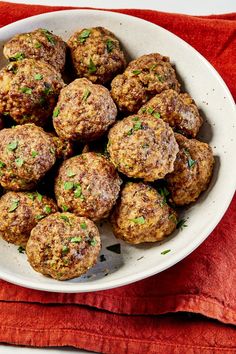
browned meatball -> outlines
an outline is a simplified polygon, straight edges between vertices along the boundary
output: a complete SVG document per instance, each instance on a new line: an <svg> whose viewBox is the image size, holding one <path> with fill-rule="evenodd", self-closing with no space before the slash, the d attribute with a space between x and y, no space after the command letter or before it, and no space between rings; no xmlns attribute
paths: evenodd
<svg viewBox="0 0 236 354"><path fill-rule="evenodd" d="M16 35L7 42L4 46L3 53L5 57L11 61L17 61L22 60L26 58L30 58L38 60L42 60L55 67L56 71L62 71L64 68L66 56L66 44L60 37L53 34L47 30L40 28L28 33L22 33Z"/></svg>
<svg viewBox="0 0 236 354"><path fill-rule="evenodd" d="M168 173L173 171L174 167L174 162L178 151L178 147L172 130L167 123L162 120L147 114L136 115L130 116L116 123L109 132L108 137L108 144L107 149L111 160L118 169L121 172L129 177L140 178L144 179L146 181L152 181L163 178Z"/></svg>
<svg viewBox="0 0 236 354"><path fill-rule="evenodd" d="M122 72L126 65L125 57L118 40L113 33L102 27L94 27L96 28L83 29L73 34L68 41L68 45L70 49L73 64L78 77L85 77L95 83L105 84L113 79L118 73Z"/></svg>
<svg viewBox="0 0 236 354"><path fill-rule="evenodd" d="M27 125L18 126L7 129L0 130L0 183L4 188L16 191L23 190L28 190L34 188L36 183L40 180L53 165L55 162L55 148L52 139L44 132L42 128L38 127L33 124L25 124Z"/></svg>
<svg viewBox="0 0 236 354"><path fill-rule="evenodd" d="M95 224L90 220L86 218L77 216L70 213L55 213L47 217L38 223L36 227L32 231L26 247L26 251L30 265L37 271L44 275L49 276L58 280L65 280L78 277L87 272L96 262L101 246L101 242L99 232Z"/></svg>
<svg viewBox="0 0 236 354"><path fill-rule="evenodd" d="M181 130L185 134L188 136L195 137L197 134L203 122L203 120L199 113L198 109L193 99L186 93L182 93L178 94L175 90L169 89L171 90L166 90L155 96L142 107L139 111L141 113L145 112L161 118L171 126L177 130Z"/></svg>
<svg viewBox="0 0 236 354"><path fill-rule="evenodd" d="M109 213L117 200L120 189L121 181L112 163L102 156L92 152L88 152L75 157L70 158L63 163L59 171L55 184L55 193L58 205L63 210L68 210L78 215L85 216L95 221L99 220L108 216Z"/></svg>
<svg viewBox="0 0 236 354"><path fill-rule="evenodd" d="M48 133L49 135L52 139L54 144L56 157L58 159L66 160L74 154L74 150L73 143L70 141L69 140L65 140L59 137L54 133Z"/></svg>
<svg viewBox="0 0 236 354"><path fill-rule="evenodd" d="M211 147L207 144L194 139L188 139L180 134L175 134L176 139L179 146L179 151L174 166L174 171L170 174L166 176L169 191L171 192L171 198L176 205L184 205L195 201L199 197L200 193L207 189L212 175L214 163L214 159Z"/></svg>
<svg viewBox="0 0 236 354"><path fill-rule="evenodd" d="M63 139L88 141L89 140L93 140L98 138L106 132L111 125L115 122L117 111L115 104L112 99L108 90L104 87L100 85L96 85L84 78L82 79L77 79L71 83L61 91L58 102L53 115L53 121L54 127L58 135Z"/></svg>
<svg viewBox="0 0 236 354"><path fill-rule="evenodd" d="M152 187L143 183L134 183L128 182L122 190L121 195L111 217L111 220L113 231L116 237L122 239L127 242L133 244L137 244L145 242L154 242L163 240L166 236L170 234L175 230L177 221L177 214L172 208L168 206L166 202L160 194Z"/></svg>
<svg viewBox="0 0 236 354"><path fill-rule="evenodd" d="M60 74L50 65L44 62L33 59L25 59L25 60L13 63L11 63L0 71L0 114L9 114L18 124L33 123L37 125L42 126L46 124L51 116L57 100L60 91L64 84Z"/></svg>
<svg viewBox="0 0 236 354"><path fill-rule="evenodd" d="M180 88L180 84L177 80L175 71L171 65L168 57L165 57L157 53L145 55L130 62L124 73L114 78L111 84L111 94L120 111L127 113L136 113L140 107L152 97L158 93L168 89L172 89L179 92Z"/></svg>
<svg viewBox="0 0 236 354"><path fill-rule="evenodd" d="M0 236L8 242L18 245L25 246L28 240L31 231L36 225L39 221L48 215L57 211L57 207L55 202L50 198L43 196L37 192L30 193L24 192L8 192L0 198Z"/></svg>

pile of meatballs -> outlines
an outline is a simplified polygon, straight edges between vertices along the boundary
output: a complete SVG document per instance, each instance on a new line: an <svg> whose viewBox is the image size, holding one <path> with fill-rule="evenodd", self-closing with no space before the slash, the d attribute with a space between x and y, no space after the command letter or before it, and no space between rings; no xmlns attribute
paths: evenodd
<svg viewBox="0 0 236 354"><path fill-rule="evenodd" d="M186 93L181 93L181 87L169 58L157 53L146 54L128 63L119 41L113 33L102 27L80 29L66 43L58 36L45 29L37 29L32 32L16 35L4 45L3 54L10 62L0 70L0 183L2 190L0 202L0 236L5 240L25 249L29 263L36 271L58 280L65 280L81 276L96 263L101 247L101 240L96 222L109 217L115 237L131 244L161 241L175 230L178 222L176 207L195 202L201 193L207 189L212 175L214 160L210 146L195 139L203 122L194 100ZM64 75L67 70L74 79L65 84Z"/></svg>

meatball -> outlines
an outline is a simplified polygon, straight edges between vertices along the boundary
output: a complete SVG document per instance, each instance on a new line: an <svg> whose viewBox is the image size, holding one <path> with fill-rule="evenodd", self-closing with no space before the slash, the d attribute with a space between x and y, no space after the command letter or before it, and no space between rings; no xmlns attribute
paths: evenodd
<svg viewBox="0 0 236 354"><path fill-rule="evenodd" d="M5 57L11 61L17 61L22 60L26 58L30 58L38 60L42 60L51 65L58 71L62 71L64 69L66 57L66 43L59 37L53 34L47 30L40 28L28 33L24 33L18 34L9 40L4 46L3 53Z"/></svg>
<svg viewBox="0 0 236 354"><path fill-rule="evenodd" d="M145 242L154 242L163 240L164 237L172 233L176 229L177 215L175 211L170 207L159 193L152 187L143 183L136 183L128 182L122 190L121 195L115 208L111 216L111 222L114 234L118 238L132 244L137 244Z"/></svg>
<svg viewBox="0 0 236 354"><path fill-rule="evenodd" d="M88 152L75 157L70 158L63 163L59 171L55 184L55 193L58 205L63 210L68 210L78 215L84 216L96 221L108 216L117 199L120 190L121 180L118 175L113 164L101 155L92 152Z"/></svg>
<svg viewBox="0 0 236 354"><path fill-rule="evenodd" d="M179 146L179 151L174 166L174 171L166 176L166 179L168 184L168 188L171 194L171 198L176 205L185 205L195 201L199 197L200 193L207 189L212 175L214 163L214 159L211 147L207 144L194 139L188 139L180 134L175 134L176 139Z"/></svg>
<svg viewBox="0 0 236 354"><path fill-rule="evenodd" d="M94 27L96 28L83 29L73 34L69 39L68 44L71 54L72 62L78 77L85 77L95 83L105 84L110 81L119 73L123 71L126 65L125 56L118 40L113 33L102 27Z"/></svg>
<svg viewBox="0 0 236 354"><path fill-rule="evenodd" d="M168 89L172 89L179 92L180 88L180 84L177 80L175 71L171 65L168 57L165 57L157 53L145 55L130 62L124 73L115 77L111 84L111 94L120 111L127 113L134 113L138 111L141 106L156 94Z"/></svg>
<svg viewBox="0 0 236 354"><path fill-rule="evenodd" d="M121 172L129 177L140 178L144 179L146 181L152 181L163 178L168 173L173 171L174 167L174 162L178 151L178 147L172 130L167 123L148 114L131 115L115 124L113 128L109 132L107 149L111 160L120 172Z"/></svg>
<svg viewBox="0 0 236 354"><path fill-rule="evenodd" d="M25 246L28 240L31 231L41 219L52 213L54 213L57 211L57 207L55 203L52 199L42 195L37 192L30 193L24 192L8 192L2 196L0 200L0 236L8 242L18 245Z"/></svg>
<svg viewBox="0 0 236 354"><path fill-rule="evenodd" d="M101 246L101 242L99 232L95 224L90 220L84 217L79 217L70 213L55 213L40 221L32 231L26 247L26 251L29 263L36 271L58 280L65 280L78 277L87 272L96 262Z"/></svg>
<svg viewBox="0 0 236 354"><path fill-rule="evenodd" d="M177 130L179 130L188 136L192 137L196 136L203 122L203 120L199 113L198 109L194 101L188 93L182 93L178 94L175 90L169 89L171 90L166 90L155 96L142 107L139 111L141 113L145 112L154 115L158 118L159 117L169 124L169 125Z"/></svg>
<svg viewBox="0 0 236 354"><path fill-rule="evenodd" d="M55 150L56 158L59 159L65 160L72 156L74 152L74 148L72 142L68 140L65 140L57 136L56 134L52 133L48 133L48 134L52 139L54 144Z"/></svg>
<svg viewBox="0 0 236 354"><path fill-rule="evenodd" d="M117 111L115 104L112 99L108 90L104 87L100 85L96 85L84 78L82 79L77 79L71 83L61 91L58 102L53 114L53 121L54 127L58 135L63 139L87 141L97 139L106 132L111 125L115 122Z"/></svg>
<svg viewBox="0 0 236 354"><path fill-rule="evenodd" d="M34 188L36 184L54 164L56 159L55 156L55 148L52 139L44 132L42 128L38 127L33 124L27 124L20 126L16 126L11 128L0 130L0 183L4 188L16 191L23 190L29 190Z"/></svg>
<svg viewBox="0 0 236 354"><path fill-rule="evenodd" d="M0 114L9 114L18 124L33 123L37 125L42 126L46 124L51 116L57 100L60 91L64 84L60 74L51 66L45 62L32 59L25 59L25 60L13 63L11 63L0 71Z"/></svg>

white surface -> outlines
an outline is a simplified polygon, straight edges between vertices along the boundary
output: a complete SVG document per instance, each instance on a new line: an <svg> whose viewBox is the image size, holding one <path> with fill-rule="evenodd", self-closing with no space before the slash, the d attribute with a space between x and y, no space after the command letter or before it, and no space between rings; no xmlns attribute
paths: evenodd
<svg viewBox="0 0 236 354"><path fill-rule="evenodd" d="M160 11L191 14L196 15L216 14L232 12L236 11L236 0L168 0L113 0L115 1L107 0L40 0L26 0L18 1L12 0L9 2L20 2L28 4L34 4L62 6L92 7L109 8L132 8L151 9L155 9Z"/></svg>
<svg viewBox="0 0 236 354"><path fill-rule="evenodd" d="M54 4L61 5L88 6L92 6L114 8L131 8L129 7L138 8L149 8L156 9L161 11L191 14L202 15L224 13L236 11L236 4L235 0L193 0L189 1L183 0L147 1L136 1L138 0L130 1L111 1L110 0L98 1L100 0L92 1L87 0L83 1L72 1L68 0L62 1L58 0L54 1L26 1L20 1L26 3ZM10 346L0 345L0 354L16 353L33 354L35 353L40 354L42 353L47 354L54 354L51 349L20 348L15 346ZM59 349L58 347L54 352L72 354L76 351L73 349ZM82 354L84 351L77 350L76 352Z"/></svg>
<svg viewBox="0 0 236 354"><path fill-rule="evenodd" d="M103 248L101 253L106 255L107 262L100 262L84 276L70 281L60 282L37 273L30 267L25 255L17 253L17 247L0 240L1 257L0 262L0 278L27 287L43 290L65 292L80 292L101 290L121 286L144 278L165 270L185 257L201 244L220 220L229 204L234 192L236 183L236 169L232 170L232 166L236 166L236 114L234 102L226 86L218 74L202 56L189 45L171 33L162 28L145 21L132 17L115 13L90 10L71 10L45 14L33 17L8 26L0 30L0 40L2 44L11 38L14 34L35 29L40 27L52 30L66 40L79 27L104 26L119 36L128 56L136 58L143 54L153 52L159 52L170 57L184 83L185 88L195 100L198 106L206 117L209 124L205 123L201 132L200 138L211 143L216 160L213 179L209 188L196 203L185 210L184 216L188 221L188 227L182 231L178 230L169 238L161 244L142 245L135 247L121 242L121 254L117 255L105 249L107 246L118 242L112 234L111 227L107 224L100 228L102 239ZM172 250L164 256L160 253L167 248ZM222 111L227 118L222 125ZM3 60L0 65L4 65Z"/></svg>

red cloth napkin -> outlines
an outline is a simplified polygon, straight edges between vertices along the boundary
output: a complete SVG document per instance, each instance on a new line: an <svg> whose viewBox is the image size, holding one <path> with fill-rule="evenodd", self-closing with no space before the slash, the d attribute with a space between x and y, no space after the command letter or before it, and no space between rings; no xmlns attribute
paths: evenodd
<svg viewBox="0 0 236 354"><path fill-rule="evenodd" d="M236 196L221 222L205 242L193 253L175 266L162 273L134 284L116 289L94 293L74 294L66 294L46 293L23 288L0 281L0 342L37 346L61 346L68 345L105 353L129 353L133 354L154 353L213 353L236 353L236 333L233 326L236 321ZM117 10L117 11L142 18L162 26L178 35L192 45L208 59L222 75L236 99L236 63L235 59L236 45L236 14L202 17L196 17L163 13L147 10ZM48 7L19 5L2 2L0 6L0 27L25 17L45 12L64 9L59 7ZM199 316L182 314L172 314L180 311L196 313L206 316L208 319ZM170 313L164 316L152 316Z"/></svg>

